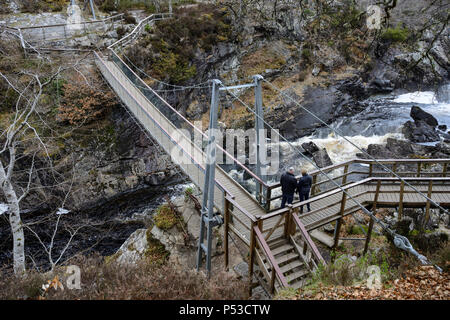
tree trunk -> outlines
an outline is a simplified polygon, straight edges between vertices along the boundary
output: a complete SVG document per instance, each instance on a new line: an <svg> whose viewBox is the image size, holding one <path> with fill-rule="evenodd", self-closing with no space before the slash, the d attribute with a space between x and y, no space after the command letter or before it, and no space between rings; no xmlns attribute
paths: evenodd
<svg viewBox="0 0 450 320"><path fill-rule="evenodd" d="M23 227L20 214L20 210L18 198L11 183L7 178L3 165L4 164L0 164L0 183L2 191L3 191L8 204L9 210L9 220L12 232L13 238L13 257L14 271L17 276L25 272L25 264L24 241L24 234Z"/></svg>

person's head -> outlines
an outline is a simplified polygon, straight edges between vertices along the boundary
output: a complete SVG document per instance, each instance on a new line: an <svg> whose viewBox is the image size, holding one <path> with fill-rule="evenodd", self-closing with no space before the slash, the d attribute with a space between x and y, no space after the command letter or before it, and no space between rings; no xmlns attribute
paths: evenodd
<svg viewBox="0 0 450 320"><path fill-rule="evenodd" d="M292 174L294 174L294 168L293 167L289 167L288 172Z"/></svg>
<svg viewBox="0 0 450 320"><path fill-rule="evenodd" d="M301 174L303 175L301 176L306 176L307 174L307 170L306 169L302 169Z"/></svg>

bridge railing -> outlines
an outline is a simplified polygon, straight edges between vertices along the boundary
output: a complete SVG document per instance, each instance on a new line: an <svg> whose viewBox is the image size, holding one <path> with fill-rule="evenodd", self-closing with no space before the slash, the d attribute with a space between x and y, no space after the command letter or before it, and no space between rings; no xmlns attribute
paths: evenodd
<svg viewBox="0 0 450 320"><path fill-rule="evenodd" d="M197 148L192 148L192 145L187 137L181 134L177 134L178 130L169 119L156 108L148 109L144 106L151 104L158 103L157 97L150 98L146 95L138 95L134 94L124 87L120 78L124 77L127 81L129 78L121 72L117 74L110 70L104 60L99 54L95 52L97 64L103 75L130 110L141 123L153 136L168 154L173 155L174 162L180 166L189 176L192 182L200 188L203 187L205 171L204 154ZM226 233L230 230L240 238L245 243L249 245L250 241L251 227L256 220L254 216L250 214L235 201L232 193L216 179L215 184L214 196L215 206L224 214ZM227 237L225 243L226 247L228 243Z"/></svg>
<svg viewBox="0 0 450 320"><path fill-rule="evenodd" d="M192 141L195 145L203 151L205 150L208 137L201 129L196 127L176 109L170 105L142 80L113 50L110 50L110 58L122 71L135 86L139 90L144 94L153 105L179 129L178 134L182 134ZM262 187L261 194L263 196L268 185L254 173L231 154L218 144L216 144L217 150L217 158L224 154L225 160L225 164L218 164L223 170L228 171L231 166L243 171L249 176L249 179L245 181L235 178L234 180L242 186L248 192L252 191L248 187L248 185L259 183ZM257 200L257 190L253 190L253 196Z"/></svg>
<svg viewBox="0 0 450 320"><path fill-rule="evenodd" d="M429 216L429 209L435 207L433 203L423 197L402 181L394 177L372 177L356 182L349 183L342 187L346 192L362 206L373 206L374 202L379 207L397 207L400 217L405 207L426 207L426 216ZM333 221L337 220L350 213L359 210L360 206L348 197L341 189L336 188L322 193L306 201L297 201L293 203L292 209L298 211L300 207L310 204L312 210L299 216L308 231ZM450 207L450 203L441 200L445 194L448 202L448 189L450 186L450 177L405 177L404 180L411 184L429 198L445 207ZM268 226L261 229L263 234L267 234L266 239L269 239L272 234L279 235L281 234L287 237L290 223L289 218L289 207L274 210L268 214L258 217L261 225L263 223ZM318 204L324 199L330 199L324 204ZM313 219L309 218L320 215L320 219ZM365 188L365 186L372 186L372 188Z"/></svg>
<svg viewBox="0 0 450 320"><path fill-rule="evenodd" d="M335 182L340 186L344 186L355 181L358 181L367 177L387 177L392 176L392 173L384 171L382 167L374 160L362 159L353 159L348 161L322 168L322 171L330 175ZM448 168L450 163L450 159L377 159L378 162L388 167L395 173L401 177L446 177L448 174ZM318 170L314 170L309 173L312 177L313 181L311 189L311 196L316 196L336 188L336 185L333 183ZM267 187L267 207L268 211L275 210L270 205L276 200L281 198L281 187L280 183L275 183Z"/></svg>
<svg viewBox="0 0 450 320"><path fill-rule="evenodd" d="M158 14L153 14L147 17L140 21L136 27L128 34L112 44L108 47L108 49L115 50L119 48L123 47L127 45L131 42L138 38L145 28L150 23L161 20L166 19L172 16L172 14L168 13L156 13Z"/></svg>
<svg viewBox="0 0 450 320"><path fill-rule="evenodd" d="M68 24L66 23L46 25L41 25L17 28L22 34L26 40L30 42L30 38L33 38L33 42L38 42L40 43L50 41L59 41L85 35L89 33L101 31L107 32L109 30L115 30L116 25L119 23L123 23L123 14L118 14L116 15L99 20L85 21L78 23L72 23Z"/></svg>

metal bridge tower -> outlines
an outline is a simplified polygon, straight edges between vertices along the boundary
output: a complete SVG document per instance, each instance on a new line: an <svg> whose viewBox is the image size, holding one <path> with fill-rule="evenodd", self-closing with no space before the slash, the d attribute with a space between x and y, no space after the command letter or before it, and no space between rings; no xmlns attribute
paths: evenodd
<svg viewBox="0 0 450 320"><path fill-rule="evenodd" d="M222 83L218 80L213 80L212 85L212 92L210 112L209 135L209 139L206 151L206 167L201 214L201 223L197 259L197 272L201 268L203 252L206 256L206 267L209 278L211 271L211 249L213 233L213 226L222 225L223 221L220 215L214 215L214 194L215 176L216 154L216 136L218 112L219 87ZM206 246L204 242L205 236L205 226L207 229Z"/></svg>
<svg viewBox="0 0 450 320"><path fill-rule="evenodd" d="M219 95L220 91L255 87L255 107L256 115L255 119L256 149L256 175L263 181L265 174L266 157L265 138L263 120L262 91L261 82L264 78L259 75L252 76L255 82L248 84L226 87L217 79L212 81L212 91L210 113L209 134L209 138L206 150L206 167L201 214L201 223L197 257L197 270L198 272L202 264L203 252L206 256L206 267L209 277L211 272L211 251L213 232L213 227L223 225L223 218L219 215L214 213L214 192L215 178L216 156L216 145ZM262 190L262 185L257 181L256 188L257 198L260 203L263 203ZM207 228L206 233L206 245L205 242L205 228Z"/></svg>

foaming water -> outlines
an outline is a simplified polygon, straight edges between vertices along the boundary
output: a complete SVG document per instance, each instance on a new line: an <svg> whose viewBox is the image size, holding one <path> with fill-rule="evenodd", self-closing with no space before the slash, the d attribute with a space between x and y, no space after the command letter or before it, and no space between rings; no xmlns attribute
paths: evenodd
<svg viewBox="0 0 450 320"><path fill-rule="evenodd" d="M439 124L446 124L450 129L450 103L449 99L450 85L440 88L440 94L430 91L420 91L407 93L396 96L374 96L365 101L369 104L365 111L350 117L338 119L329 125L334 129L339 131L345 138L337 135L329 128L325 127L319 128L310 136L301 138L290 142L281 141L274 147L278 147L280 158L279 172L269 177L267 182L272 183L278 182L282 173L292 166L297 174L303 169L310 171L315 170L315 166L311 163L313 159L307 159L300 154L303 149L300 144L312 141L320 148L325 148L334 164L347 161L355 158L357 153L362 152L358 149L367 149L370 144L385 144L388 138L404 140L404 136L401 132L402 125L408 120L412 120L409 113L413 105L419 105L422 109L431 114L438 120ZM255 182L252 178L245 180L243 172L234 170L230 174L237 180L250 192L255 194ZM330 177L342 174L342 168L329 173ZM278 195L281 190L274 190L274 195Z"/></svg>
<svg viewBox="0 0 450 320"><path fill-rule="evenodd" d="M431 114L438 120L439 124L444 124L450 127L450 101L448 101L448 97L446 95L444 101L439 101L438 96L435 92L427 91L417 91L410 93L402 94L391 100L394 103L398 103L401 109L404 110L404 113L409 115L410 108L412 104L419 104L422 109ZM445 96L441 95L441 100Z"/></svg>
<svg viewBox="0 0 450 320"><path fill-rule="evenodd" d="M313 141L319 148L325 148L333 162L336 163L347 161L355 158L357 153L361 152L357 147L359 147L361 149L366 149L371 144L385 144L388 138L400 139L404 139L403 134L399 133L389 133L382 136L375 135L369 136L364 136L360 135L349 137L345 137L354 144L353 145L342 137L338 136L337 138L333 133L326 138L321 139L315 138L309 140Z"/></svg>
<svg viewBox="0 0 450 320"><path fill-rule="evenodd" d="M423 92L419 91L415 91L417 92L405 93L407 94L402 94L393 99L392 102L399 103L410 103L429 104L434 104L438 102L435 93L430 91L425 91Z"/></svg>

